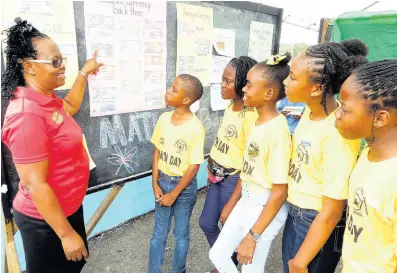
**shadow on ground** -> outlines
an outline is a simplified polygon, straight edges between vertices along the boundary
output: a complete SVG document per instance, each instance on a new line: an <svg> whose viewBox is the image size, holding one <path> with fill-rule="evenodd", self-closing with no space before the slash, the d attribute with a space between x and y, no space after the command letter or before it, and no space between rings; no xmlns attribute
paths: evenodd
<svg viewBox="0 0 397 273"><path fill-rule="evenodd" d="M85 273L105 273L109 272L126 273L143 273L147 272L147 268L149 248L149 244L154 225L154 214L150 213L135 220L130 221L112 230L95 237L89 240L90 254L89 261L82 272ZM198 192L198 198L191 220L191 242L187 264L189 273L204 273L213 269L213 267L208 257L209 245L198 224L200 215L205 199L205 190ZM274 242L265 268L267 273L282 273L281 250L281 233ZM173 245L172 227L171 229L165 255L165 263L163 267L163 273L171 272ZM340 267L336 272L340 273Z"/></svg>

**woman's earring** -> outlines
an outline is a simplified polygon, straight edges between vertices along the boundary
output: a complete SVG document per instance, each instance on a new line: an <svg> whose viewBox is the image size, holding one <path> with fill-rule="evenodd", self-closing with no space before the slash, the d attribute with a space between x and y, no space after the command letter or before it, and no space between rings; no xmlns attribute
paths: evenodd
<svg viewBox="0 0 397 273"><path fill-rule="evenodd" d="M26 70L24 70L24 72L33 76L34 76L36 75Z"/></svg>

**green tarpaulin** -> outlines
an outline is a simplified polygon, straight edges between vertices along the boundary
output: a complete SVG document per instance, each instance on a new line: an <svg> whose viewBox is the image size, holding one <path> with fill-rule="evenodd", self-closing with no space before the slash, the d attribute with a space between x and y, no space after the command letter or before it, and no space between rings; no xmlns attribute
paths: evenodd
<svg viewBox="0 0 397 273"><path fill-rule="evenodd" d="M369 48L369 54L368 59L372 61L384 59L397 58L397 10L392 11L380 12L351 12L343 14L334 21L334 25L332 33L331 41L339 42L346 39L357 38L361 39Z"/></svg>

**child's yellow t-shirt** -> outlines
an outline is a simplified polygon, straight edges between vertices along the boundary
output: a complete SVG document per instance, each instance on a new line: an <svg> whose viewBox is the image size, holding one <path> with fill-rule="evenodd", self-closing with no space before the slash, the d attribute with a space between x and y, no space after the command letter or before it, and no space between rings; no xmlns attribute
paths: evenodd
<svg viewBox="0 0 397 273"><path fill-rule="evenodd" d="M288 124L283 114L270 120L260 125L254 125L252 128L247 140L247 144L245 149L242 170L240 176L243 188L250 192L262 193L268 189L272 189L272 184L288 184L288 169L291 156L291 139Z"/></svg>
<svg viewBox="0 0 397 273"><path fill-rule="evenodd" d="M362 153L350 177L349 184L349 194L347 216L347 224L344 236L342 253L343 265L343 273L393 273L397 264L397 162L397 156L381 162L371 162L367 159L369 150L365 149Z"/></svg>
<svg viewBox="0 0 397 273"><path fill-rule="evenodd" d="M249 132L257 117L257 111L253 108L247 108L243 111L235 112L232 110L233 104L230 104L225 110L222 124L218 131L214 144L211 149L210 156L214 160L219 164L226 168L232 168L237 170L241 170L242 163L245 145Z"/></svg>
<svg viewBox="0 0 397 273"><path fill-rule="evenodd" d="M193 114L192 118L183 124L177 126L172 124L171 117L174 111L164 113L161 115L156 125L152 136L151 141L156 147L159 150L160 154L158 166L161 171L169 176L183 176L189 165L194 164L200 164L204 162L204 152L205 130L200 120Z"/></svg>
<svg viewBox="0 0 397 273"><path fill-rule="evenodd" d="M347 140L342 137L337 130L334 125L336 117L332 112L326 119L319 121L311 121L309 117L311 112L308 107L302 117L297 127L293 136L293 144L291 162L289 168L289 182L288 201L293 204L301 208L320 211L322 207L322 197L324 196L338 200L344 200L348 198L348 180L351 172L356 162L360 148L360 140Z"/></svg>

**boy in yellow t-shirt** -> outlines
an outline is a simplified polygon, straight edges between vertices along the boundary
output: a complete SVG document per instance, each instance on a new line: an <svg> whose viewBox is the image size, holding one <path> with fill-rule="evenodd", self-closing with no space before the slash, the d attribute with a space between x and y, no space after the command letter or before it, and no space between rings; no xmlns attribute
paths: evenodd
<svg viewBox="0 0 397 273"><path fill-rule="evenodd" d="M367 47L360 40L353 40L340 43L323 43L309 47L306 51L292 60L290 76L284 81L288 100L292 102L305 102L307 107L295 131L292 142L292 151L288 183L288 200L290 204L290 209L283 234L283 242L282 249L284 273L333 273L340 259L343 233L345 228L345 222L342 216L344 211L348 194L348 180L358 156L360 145L360 140L346 140L338 132L334 126L335 117L334 113L339 106L335 96L339 93L341 84L350 74L353 69L367 60L362 56L367 54Z"/></svg>
<svg viewBox="0 0 397 273"><path fill-rule="evenodd" d="M288 206L284 202L287 196L287 188L288 168L291 152L291 139L287 122L284 116L277 111L276 102L285 96L283 82L289 73L289 66L290 54L278 56L272 56L266 61L255 65L247 74L247 85L243 88L244 94L244 104L248 107L255 107L258 113L258 117L254 123L247 139L239 182L233 194L225 208L230 209L226 222L216 242L210 251L210 258L220 273L239 273L231 258L232 253L237 249L238 261L243 264L242 273L259 273L263 272L272 241L284 224L288 211Z"/></svg>
<svg viewBox="0 0 397 273"><path fill-rule="evenodd" d="M164 261L164 255L167 237L173 216L175 216L174 234L175 238L174 259L172 272L186 272L186 260L189 246L190 228L189 223L192 211L196 201L197 183L196 175L199 169L200 164L204 162L204 150L205 130L200 120L190 111L190 105L201 98L203 93L203 87L201 83L196 77L186 74L181 74L175 78L172 85L167 91L165 97L166 104L176 108L171 112L167 112L161 115L155 127L151 141L155 146L152 169L152 181L154 194L156 199L155 212L155 223L153 235L150 243L149 264L148 273L161 273L161 267Z"/></svg>
<svg viewBox="0 0 397 273"><path fill-rule="evenodd" d="M336 113L337 119L335 123L338 130L346 139L367 139L368 148L364 149L349 179L349 192L346 230L344 236L342 253L343 265L343 273L391 273L396 272L397 260L397 109L397 60L387 60L370 63L359 68L350 76L342 86L340 99L342 106Z"/></svg>

